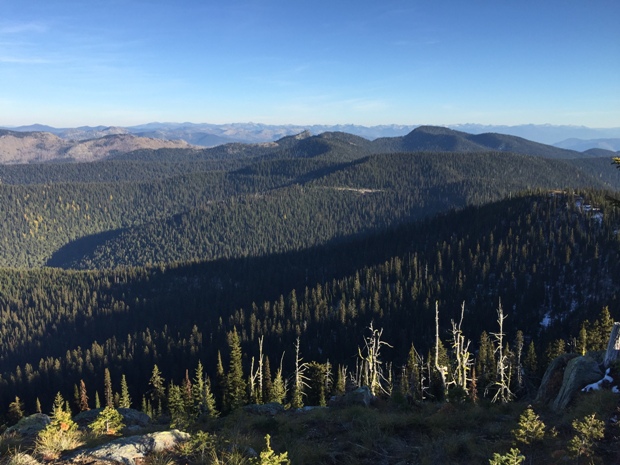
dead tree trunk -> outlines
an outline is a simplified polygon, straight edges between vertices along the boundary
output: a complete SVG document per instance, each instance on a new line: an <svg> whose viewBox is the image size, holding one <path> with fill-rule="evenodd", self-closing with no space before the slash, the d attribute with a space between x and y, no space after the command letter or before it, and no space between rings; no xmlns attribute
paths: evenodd
<svg viewBox="0 0 620 465"><path fill-rule="evenodd" d="M608 345L606 353L604 359L604 364L605 368L609 368L612 363L620 358L620 322L615 322L612 328Z"/></svg>

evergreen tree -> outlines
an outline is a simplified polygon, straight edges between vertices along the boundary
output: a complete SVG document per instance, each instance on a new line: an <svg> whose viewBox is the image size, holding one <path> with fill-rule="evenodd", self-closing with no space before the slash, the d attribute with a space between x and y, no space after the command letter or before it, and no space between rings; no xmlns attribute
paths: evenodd
<svg viewBox="0 0 620 465"><path fill-rule="evenodd" d="M496 367L493 344L487 332L483 331L480 336L478 353L476 360L476 372L478 376L478 381L477 386L480 391L486 393L496 377Z"/></svg>
<svg viewBox="0 0 620 465"><path fill-rule="evenodd" d="M327 396L324 379L326 375L327 367L323 364L316 362L310 362L307 366L309 391L308 392L308 401L309 405L327 406L326 396Z"/></svg>
<svg viewBox="0 0 620 465"><path fill-rule="evenodd" d="M131 408L131 400L125 374L121 375L121 392L119 402L119 408Z"/></svg>
<svg viewBox="0 0 620 465"><path fill-rule="evenodd" d="M574 420L572 425L577 434L569 441L568 448L569 452L576 458L578 464L581 457L592 458L594 455L594 447L597 441L603 439L604 435L605 425L604 421L597 419L594 414L585 417L582 421Z"/></svg>
<svg viewBox="0 0 620 465"><path fill-rule="evenodd" d="M518 428L512 431L513 436L517 442L524 444L529 447L530 464L533 462L532 449L533 444L542 441L545 435L545 424L541 421L539 417L533 410L531 406L528 406L519 418Z"/></svg>
<svg viewBox="0 0 620 465"><path fill-rule="evenodd" d="M277 371L272 384L271 395L268 402L276 402L281 404L285 403L287 392L286 384L283 377L282 371L282 367L280 366Z"/></svg>
<svg viewBox="0 0 620 465"><path fill-rule="evenodd" d="M121 414L114 407L106 406L98 415L97 417L89 426L93 433L99 435L118 435L124 427L123 418Z"/></svg>
<svg viewBox="0 0 620 465"><path fill-rule="evenodd" d="M271 397L272 383L272 378L270 366L270 362L269 357L265 357L265 361L262 376L263 374L263 383L262 381L263 388L262 399L268 402Z"/></svg>
<svg viewBox="0 0 620 465"><path fill-rule="evenodd" d="M109 407L114 408L114 403L112 385L111 377L109 369L105 367L104 374L104 395L106 406Z"/></svg>
<svg viewBox="0 0 620 465"><path fill-rule="evenodd" d="M588 340L587 329L586 329L588 324L587 320L581 326L577 340L576 347L576 351L583 356L587 353Z"/></svg>
<svg viewBox="0 0 620 465"><path fill-rule="evenodd" d="M14 401L10 403L7 414L10 423L13 424L17 423L24 415L24 407L23 403L17 395Z"/></svg>
<svg viewBox="0 0 620 465"><path fill-rule="evenodd" d="M187 406L185 398L185 395L181 386L176 385L171 381L168 388L168 396L167 403L171 418L171 422L170 424L171 428L185 429L189 426L190 420L190 416L187 411Z"/></svg>
<svg viewBox="0 0 620 465"><path fill-rule="evenodd" d="M230 361L229 368L226 380L225 403L227 410L234 410L246 404L247 400L246 382L243 374L242 359L242 353L238 334L235 327L228 335L228 343L230 350Z"/></svg>
<svg viewBox="0 0 620 465"><path fill-rule="evenodd" d="M192 385L192 403L195 414L198 415L206 410L206 397L205 380L204 369L202 364L199 359L195 372L194 377L194 381Z"/></svg>
<svg viewBox="0 0 620 465"><path fill-rule="evenodd" d="M150 391L150 398L155 406L157 405L161 406L166 396L164 384L164 380L159 369L156 363L153 368L151 376L149 381Z"/></svg>
<svg viewBox="0 0 620 465"><path fill-rule="evenodd" d="M225 402L226 384L227 382L222 360L221 352L218 350L216 369L216 391L215 393L216 399L219 399L219 404L222 410L225 410Z"/></svg>
<svg viewBox="0 0 620 465"><path fill-rule="evenodd" d="M535 376L538 371L538 367L536 351L535 346L532 340L528 346L528 347L524 361L523 366L525 371L528 376Z"/></svg>
<svg viewBox="0 0 620 465"><path fill-rule="evenodd" d="M219 416L219 411L217 410L215 398L212 391L211 386L211 381L207 375L206 381L204 385L204 404L205 412L211 417L215 418Z"/></svg>
<svg viewBox="0 0 620 465"><path fill-rule="evenodd" d="M85 411L89 410L88 402L88 398L85 383L83 379L80 380L79 399L79 410L81 411Z"/></svg>

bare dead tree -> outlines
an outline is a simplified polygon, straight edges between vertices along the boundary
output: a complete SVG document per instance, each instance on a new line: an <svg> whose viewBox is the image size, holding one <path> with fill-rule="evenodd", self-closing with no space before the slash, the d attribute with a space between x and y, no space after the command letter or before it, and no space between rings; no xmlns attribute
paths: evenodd
<svg viewBox="0 0 620 465"><path fill-rule="evenodd" d="M263 402L262 396L263 390L263 364L264 360L263 353L263 335L259 339L259 354L256 371L254 370L255 358L252 356L250 373L248 383L250 398L252 401L259 404Z"/></svg>
<svg viewBox="0 0 620 465"><path fill-rule="evenodd" d="M372 322L368 328L370 331L370 335L364 338L364 353L358 347L358 353L362 363L363 380L370 390L373 395L377 395L380 391L389 394L384 386L389 385L388 379L384 376L380 352L383 346L393 347L388 343L381 340L383 329L379 330L375 329Z"/></svg>
<svg viewBox="0 0 620 465"><path fill-rule="evenodd" d="M497 387L497 391L493 397L492 402L508 403L514 396L510 389L510 376L509 357L504 352L503 339L505 335L503 332L503 322L508 317L504 315L500 299L497 312L498 315L499 333L491 333L494 337L496 342L495 353L497 353L497 378L493 386Z"/></svg>
<svg viewBox="0 0 620 465"><path fill-rule="evenodd" d="M462 389L464 393L468 393L468 386L471 379L470 375L472 362L469 350L470 341L467 341L461 329L464 316L465 302L463 302L461 308L461 315L458 325L452 320L453 349L456 361L455 371L453 377L453 383Z"/></svg>
<svg viewBox="0 0 620 465"><path fill-rule="evenodd" d="M300 339L298 336L295 346L296 353L295 360L295 366L294 381L292 399L292 407L299 408L303 406L303 397L305 394L305 390L309 387L308 382L308 378L305 374L307 367L307 363L303 362L300 353Z"/></svg>

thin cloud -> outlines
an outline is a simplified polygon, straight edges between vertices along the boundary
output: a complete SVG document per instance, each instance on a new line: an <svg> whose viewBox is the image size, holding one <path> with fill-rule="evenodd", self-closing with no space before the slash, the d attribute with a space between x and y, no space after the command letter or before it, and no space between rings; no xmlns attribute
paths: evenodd
<svg viewBox="0 0 620 465"><path fill-rule="evenodd" d="M0 63L24 64L47 64L52 63L51 61L46 59L33 57L33 58L16 57L6 56L0 56Z"/></svg>
<svg viewBox="0 0 620 465"><path fill-rule="evenodd" d="M7 35L19 34L26 33L44 33L49 29L44 24L36 22L0 22L0 34Z"/></svg>

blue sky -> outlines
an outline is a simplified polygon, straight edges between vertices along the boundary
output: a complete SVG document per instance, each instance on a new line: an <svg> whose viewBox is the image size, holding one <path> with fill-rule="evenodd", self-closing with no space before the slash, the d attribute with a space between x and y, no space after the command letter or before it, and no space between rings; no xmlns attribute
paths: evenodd
<svg viewBox="0 0 620 465"><path fill-rule="evenodd" d="M253 122L271 124L446 124L469 123L514 125L527 123L583 125L593 127L620 127L620 3L616 0L493 0L325 1L321 0L135 1L0 0L0 125L46 124L58 127L89 125L131 125L155 121L208 123Z"/></svg>

